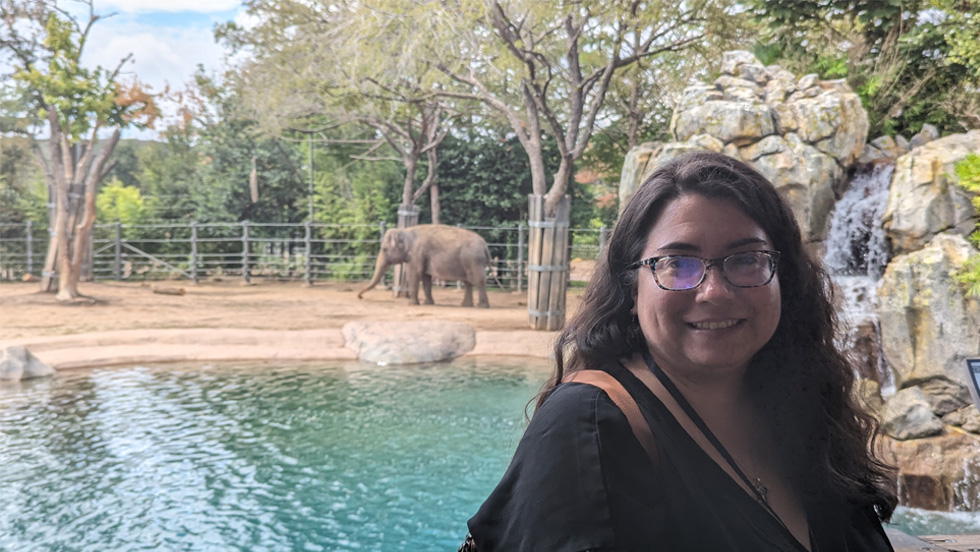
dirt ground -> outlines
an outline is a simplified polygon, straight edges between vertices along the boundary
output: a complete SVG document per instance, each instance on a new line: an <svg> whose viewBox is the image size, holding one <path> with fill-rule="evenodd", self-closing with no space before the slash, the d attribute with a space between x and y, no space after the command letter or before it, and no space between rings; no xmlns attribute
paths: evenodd
<svg viewBox="0 0 980 552"><path fill-rule="evenodd" d="M115 330L192 328L230 328L276 330L339 329L348 321L387 321L448 320L466 322L478 330L527 330L527 292L489 291L490 309L461 308L462 290L454 287L434 289L435 306L409 305L407 299L393 297L392 291L375 288L358 301L356 293L361 284L317 283L311 287L295 282L257 281L253 286L231 281L194 283L186 281L145 283L111 282L81 283L81 293L93 298L95 302L66 304L57 302L53 294L39 293L37 283L0 283L0 341L29 337L81 334ZM572 287L568 294L568 313L573 313L583 288ZM184 295L159 294L153 290L184 290Z"/></svg>

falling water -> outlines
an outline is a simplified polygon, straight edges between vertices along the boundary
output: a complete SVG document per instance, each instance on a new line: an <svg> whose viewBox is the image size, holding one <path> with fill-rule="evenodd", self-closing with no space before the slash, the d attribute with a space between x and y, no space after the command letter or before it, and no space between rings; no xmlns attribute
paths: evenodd
<svg viewBox="0 0 980 552"><path fill-rule="evenodd" d="M873 329L874 347L880 348L880 329L875 309L876 287L888 261L888 252L881 220L887 201L894 166L890 164L875 164L871 172L856 175L834 209L826 242L825 264L843 296L841 315L848 329L844 345L849 349L858 348L857 343L862 337L862 327L865 334L863 339L867 340L867 332ZM875 351L877 376L883 395L893 394L895 390L894 379L879 350Z"/></svg>

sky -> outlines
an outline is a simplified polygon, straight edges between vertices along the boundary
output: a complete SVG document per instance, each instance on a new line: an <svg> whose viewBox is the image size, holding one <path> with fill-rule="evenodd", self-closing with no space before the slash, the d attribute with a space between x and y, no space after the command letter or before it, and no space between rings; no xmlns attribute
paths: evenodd
<svg viewBox="0 0 980 552"><path fill-rule="evenodd" d="M162 91L169 84L171 90L183 89L200 64L209 72L218 72L223 69L226 52L223 47L215 42L213 32L215 24L234 20L241 22L245 15L240 0L95 0L95 13L102 15L115 14L97 22L93 28L83 56L83 64L91 66L98 65L111 70L129 53L133 54L132 62L125 66L124 75L135 76L155 92ZM126 129L123 138L154 139L156 131L139 131ZM61 3L64 7L83 6L70 1Z"/></svg>

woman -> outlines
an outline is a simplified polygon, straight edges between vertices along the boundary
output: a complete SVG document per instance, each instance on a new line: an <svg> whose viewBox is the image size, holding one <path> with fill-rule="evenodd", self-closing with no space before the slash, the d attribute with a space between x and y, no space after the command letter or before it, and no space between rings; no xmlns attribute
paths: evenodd
<svg viewBox="0 0 980 552"><path fill-rule="evenodd" d="M877 425L852 399L853 370L835 345L835 319L828 276L806 251L791 211L768 180L743 163L715 153L696 153L677 158L656 170L626 206L575 315L555 344L556 371L538 399L538 407L503 479L470 522L468 546L481 552L621 550L891 551L881 526L895 508L896 496L889 490L890 468L875 458L869 445ZM599 386L573 382L577 372L601 370L614 377L635 401L654 438L647 454L623 411Z"/></svg>

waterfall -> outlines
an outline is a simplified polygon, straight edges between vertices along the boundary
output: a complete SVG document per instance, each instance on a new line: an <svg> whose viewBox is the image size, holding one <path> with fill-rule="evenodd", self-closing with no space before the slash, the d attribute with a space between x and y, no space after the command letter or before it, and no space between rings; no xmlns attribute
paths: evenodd
<svg viewBox="0 0 980 552"><path fill-rule="evenodd" d="M864 357L858 361L872 366L858 366L858 372L864 377L871 377L880 383L883 397L895 393L894 378L880 351L880 329L875 309L877 284L888 262L888 253L884 230L881 221L888 198L890 181L894 170L894 164L874 164L871 171L855 175L844 194L836 204L831 215L824 262L834 282L841 292L841 317L847 332L843 337L844 347Z"/></svg>

